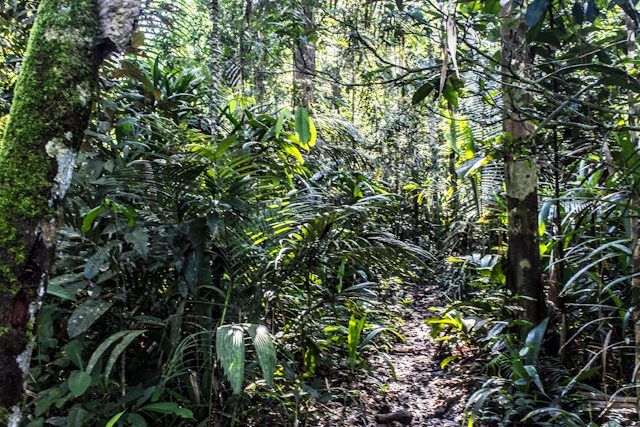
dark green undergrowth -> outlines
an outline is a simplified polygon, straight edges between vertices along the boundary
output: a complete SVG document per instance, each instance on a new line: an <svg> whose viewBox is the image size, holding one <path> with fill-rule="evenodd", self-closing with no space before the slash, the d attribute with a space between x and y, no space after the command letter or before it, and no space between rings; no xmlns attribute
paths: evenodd
<svg viewBox="0 0 640 427"><path fill-rule="evenodd" d="M345 133L323 131L324 118L311 119L305 110L266 113L247 98L221 111L224 133L213 141L199 113L198 88L202 82L197 69L172 70L155 61L126 61L116 74L128 76L117 90L103 99L79 160L59 239L59 254L41 314L29 388L33 394L27 400L30 426L61 423L71 425L208 425L211 418L219 425L288 425L305 418L311 403L334 398L324 381L339 372L355 373L366 367L362 355L393 339L384 305L398 280L418 277L427 255L421 248L396 239L384 225L395 198L374 177L367 159L341 146Z"/></svg>

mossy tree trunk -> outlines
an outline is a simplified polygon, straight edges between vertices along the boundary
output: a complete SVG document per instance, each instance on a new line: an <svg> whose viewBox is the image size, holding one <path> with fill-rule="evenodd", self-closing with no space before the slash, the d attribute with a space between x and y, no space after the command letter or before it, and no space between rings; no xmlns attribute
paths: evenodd
<svg viewBox="0 0 640 427"><path fill-rule="evenodd" d="M505 111L503 121L506 176L506 192L508 215L508 245L506 273L507 285L514 295L517 303L522 309L521 318L535 325L541 321L544 316L544 290L541 282L538 237L538 213L537 168L531 147L527 146L527 142L532 134L532 124L520 110L533 102L531 93L522 88L522 80L531 76L533 64L531 52L525 38L527 26L521 17L524 15L523 6L515 1L510 0L503 4L501 11L501 69L503 77L503 107Z"/></svg>
<svg viewBox="0 0 640 427"><path fill-rule="evenodd" d="M130 38L133 22L140 10L139 1L115 0L42 0L30 37L0 152L0 407L9 408L20 403L29 364L32 344L31 333L49 271L54 259L59 210L71 180L76 152L82 140L90 116L97 85L98 67L105 54L121 46Z"/></svg>

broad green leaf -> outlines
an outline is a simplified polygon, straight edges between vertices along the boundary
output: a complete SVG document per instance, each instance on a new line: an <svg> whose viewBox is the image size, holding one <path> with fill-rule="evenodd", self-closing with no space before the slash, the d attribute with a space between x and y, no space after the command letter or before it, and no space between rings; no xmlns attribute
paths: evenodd
<svg viewBox="0 0 640 427"><path fill-rule="evenodd" d="M481 157L476 157L468 160L463 163L457 167L455 171L458 177L465 178L470 177L471 173L475 171L489 163L493 159L489 156L485 156Z"/></svg>
<svg viewBox="0 0 640 427"><path fill-rule="evenodd" d="M108 378L115 363L120 355L133 340L145 332L147 330L136 330L131 332L124 337L121 342L116 345L112 351L108 361L104 372L105 378Z"/></svg>
<svg viewBox="0 0 640 427"><path fill-rule="evenodd" d="M299 149L296 147L292 145L288 145L284 147L285 152L294 157L299 164L304 164L304 159Z"/></svg>
<svg viewBox="0 0 640 427"><path fill-rule="evenodd" d="M181 407L177 408L174 413L178 416L182 418L189 419L193 418L193 413L190 409Z"/></svg>
<svg viewBox="0 0 640 427"><path fill-rule="evenodd" d="M448 83L444 85L443 92L443 96L453 108L457 109L459 104L458 98L458 94L457 92L451 84Z"/></svg>
<svg viewBox="0 0 640 427"><path fill-rule="evenodd" d="M349 354L348 358L350 369L354 371L358 358L358 347L360 343L360 336L364 326L366 315L359 319L356 319L354 315L352 315L349 321L348 330L348 346Z"/></svg>
<svg viewBox="0 0 640 427"><path fill-rule="evenodd" d="M47 285L47 294L56 296L60 298L72 301L77 300L75 295L78 289L78 286L70 286L68 289L62 285L76 284L83 286L87 283L82 274L64 274L50 279Z"/></svg>
<svg viewBox="0 0 640 427"><path fill-rule="evenodd" d="M231 384L234 394L240 394L242 391L242 385L244 377L245 349L244 340L244 332L242 327L237 325L225 325L218 328L216 334L216 347L217 359L220 361L227 378Z"/></svg>
<svg viewBox="0 0 640 427"><path fill-rule="evenodd" d="M533 0L527 8L524 19L529 28L533 28L540 20L544 15L549 5L549 0Z"/></svg>
<svg viewBox="0 0 640 427"><path fill-rule="evenodd" d="M113 344L117 341L124 336L128 334L133 331L126 330L115 333L108 338L99 345L92 355L85 369L87 373L91 374L96 365L106 350Z"/></svg>
<svg viewBox="0 0 640 427"><path fill-rule="evenodd" d="M72 372L68 380L68 384L70 392L76 397L81 397L91 384L92 380L92 376L83 371L78 370Z"/></svg>
<svg viewBox="0 0 640 427"><path fill-rule="evenodd" d="M131 206L124 205L116 202L105 197L103 204L109 208L113 212L117 214L122 214L126 216L128 220L128 226L130 227L134 226L136 210Z"/></svg>
<svg viewBox="0 0 640 427"><path fill-rule="evenodd" d="M266 327L262 325L252 325L248 330L254 345L265 381L271 388L275 387L274 381L274 377L276 366L276 350L271 335Z"/></svg>
<svg viewBox="0 0 640 427"><path fill-rule="evenodd" d="M147 258L149 251L149 236L142 228L137 228L136 230L126 233L124 237L126 241L133 245L134 248L137 253L140 254L143 259Z"/></svg>
<svg viewBox="0 0 640 427"><path fill-rule="evenodd" d="M112 306L112 303L102 300L89 300L78 307L74 310L69 319L67 327L67 331L70 337L73 338L84 332L100 317Z"/></svg>
<svg viewBox="0 0 640 427"><path fill-rule="evenodd" d="M81 426L86 425L85 420L88 414L88 411L78 404L75 404L71 409L67 417L67 424L65 425L72 426Z"/></svg>
<svg viewBox="0 0 640 427"><path fill-rule="evenodd" d="M584 425L584 420L580 418L577 414L567 411L557 407L548 406L543 408L534 410L528 413L521 421L524 422L530 420L527 424L535 424L530 419L534 419L540 415L544 415L550 419L555 420L563 419L564 421L562 425L579 426ZM621 425L616 422L610 422L614 424L607 423L600 425L603 427L618 427Z"/></svg>
<svg viewBox="0 0 640 427"><path fill-rule="evenodd" d="M316 127L311 117L309 117L309 126L310 138L308 144L308 145L312 147L316 144L317 140L317 136L318 136Z"/></svg>
<svg viewBox="0 0 640 427"><path fill-rule="evenodd" d="M88 258L85 264L84 271L84 275L86 279L91 280L95 278L99 274L101 270L109 265L110 252L111 246L106 246L98 249L92 256Z"/></svg>
<svg viewBox="0 0 640 427"><path fill-rule="evenodd" d="M275 137L277 138L279 137L283 127L284 121L287 117L290 117L290 113L291 114L289 110L285 109L279 115L275 125Z"/></svg>
<svg viewBox="0 0 640 427"><path fill-rule="evenodd" d="M441 369L444 369L450 362L454 360L454 356L449 356L447 357L441 361L440 365Z"/></svg>
<svg viewBox="0 0 640 427"><path fill-rule="evenodd" d="M527 335L525 343L525 348L528 348L529 350L526 355L526 364L530 365L534 365L537 363L539 354L546 329L549 319L545 318L542 322L533 328Z"/></svg>
<svg viewBox="0 0 640 427"><path fill-rule="evenodd" d="M503 387L497 387L491 388L483 387L471 395L465 409L465 415L463 420L468 427L472 427L475 425L475 421L479 418L480 413L488 397L497 392L503 391Z"/></svg>
<svg viewBox="0 0 640 427"><path fill-rule="evenodd" d="M105 425L105 427L113 427L118 421L126 411L123 411L113 416Z"/></svg>
<svg viewBox="0 0 640 427"><path fill-rule="evenodd" d="M420 86L412 96L412 104L415 105L419 104L421 102L435 89L436 85L434 81L430 81Z"/></svg>
<svg viewBox="0 0 640 427"><path fill-rule="evenodd" d="M83 370L83 364L81 356L83 348L83 341L79 338L71 341L64 345L63 348L67 358L70 361L79 368Z"/></svg>
<svg viewBox="0 0 640 427"><path fill-rule="evenodd" d="M532 365L524 365L524 368L527 373L534 382L538 388L542 393L545 393L541 380L537 371L536 367Z"/></svg>
<svg viewBox="0 0 640 427"><path fill-rule="evenodd" d="M173 402L156 402L144 406L140 409L142 410L164 414L174 414L182 418L188 419L193 417L192 411L186 408L180 407L177 403Z"/></svg>
<svg viewBox="0 0 640 427"><path fill-rule="evenodd" d="M131 37L131 47L135 49L139 48L143 46L145 40L145 36L144 32L140 31L134 31Z"/></svg>
<svg viewBox="0 0 640 427"><path fill-rule="evenodd" d="M127 416L126 420L129 426L130 427L145 427L148 425L145 419L140 414L134 413L132 413Z"/></svg>
<svg viewBox="0 0 640 427"><path fill-rule="evenodd" d="M160 62L160 56L156 56L156 58L153 64L152 71L153 87L157 87L159 82L160 82L161 77Z"/></svg>
<svg viewBox="0 0 640 427"><path fill-rule="evenodd" d="M61 386L44 391L38 394L35 400L35 404L34 413L36 417L38 417L45 413L54 403L61 400L63 396L63 392L61 390Z"/></svg>
<svg viewBox="0 0 640 427"><path fill-rule="evenodd" d="M106 208L102 205L96 207L91 210L84 216L81 228L82 233L86 233L90 230L92 225L95 220L102 212Z"/></svg>
<svg viewBox="0 0 640 427"><path fill-rule="evenodd" d="M126 75L142 83L145 87L149 88L153 87L148 77L136 64L132 62L124 59L121 63L121 71Z"/></svg>
<svg viewBox="0 0 640 427"><path fill-rule="evenodd" d="M309 144L311 137L310 127L309 120L309 112L304 108L300 107L296 110L295 117L295 130L298 137L301 143L305 145Z"/></svg>
<svg viewBox="0 0 640 427"><path fill-rule="evenodd" d="M224 154L228 152L229 148L235 143L237 142L237 136L235 135L231 135L220 141L215 152L215 156L214 159L219 160Z"/></svg>

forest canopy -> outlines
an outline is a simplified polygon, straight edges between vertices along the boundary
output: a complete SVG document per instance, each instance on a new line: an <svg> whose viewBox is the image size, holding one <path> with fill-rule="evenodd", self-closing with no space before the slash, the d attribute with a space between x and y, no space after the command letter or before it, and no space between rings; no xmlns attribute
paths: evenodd
<svg viewBox="0 0 640 427"><path fill-rule="evenodd" d="M0 6L0 425L17 426L512 426L631 426L640 423L640 77L636 38L640 30L640 14L635 0L426 0L6 0Z"/></svg>

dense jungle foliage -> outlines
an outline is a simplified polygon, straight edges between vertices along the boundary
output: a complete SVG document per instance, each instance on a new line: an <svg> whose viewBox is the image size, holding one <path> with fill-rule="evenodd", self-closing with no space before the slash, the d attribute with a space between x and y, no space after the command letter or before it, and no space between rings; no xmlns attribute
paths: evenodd
<svg viewBox="0 0 640 427"><path fill-rule="evenodd" d="M3 399L0 424L35 426L297 426L334 425L323 421L323 404L351 398L333 384L367 378L376 362L395 375L393 362L385 355L404 339L397 307L409 304L401 290L440 292L428 323L441 370L469 367L474 379L458 422L466 426L556 425L561 426L619 426L640 423L640 198L639 77L636 41L640 16L634 0L427 1L407 0L151 0L142 2L128 45L100 55L95 98L87 105L88 123L72 161L73 175L59 210L50 203L44 222L58 220L54 262L42 268L43 295L30 300L31 325L16 326L15 311L27 288L15 292L6 265L11 248L0 248L0 308L0 337L19 330L29 343L20 361L29 371L17 405ZM47 6L62 14L66 0L8 0L0 3L0 130L11 132L14 99L26 96L18 77L39 39L31 30ZM0 159L19 155L6 139ZM57 192L62 162L48 176ZM2 177L0 199L16 182ZM47 96L53 108L65 97ZM7 362L0 353L0 383ZM45 28L43 37L62 37ZM57 64L50 73L67 73Z"/></svg>

